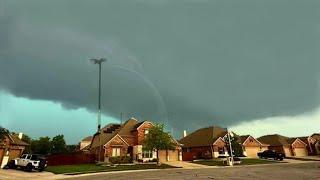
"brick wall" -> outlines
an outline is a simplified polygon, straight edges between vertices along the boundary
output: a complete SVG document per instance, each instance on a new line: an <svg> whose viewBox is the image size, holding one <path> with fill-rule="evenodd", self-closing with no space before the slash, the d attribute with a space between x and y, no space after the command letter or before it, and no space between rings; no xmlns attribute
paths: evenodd
<svg viewBox="0 0 320 180"><path fill-rule="evenodd" d="M146 122L140 126L137 130L136 137L137 135L137 143L138 145L142 145L145 137L145 131L146 129L150 129L153 125L149 122Z"/></svg>

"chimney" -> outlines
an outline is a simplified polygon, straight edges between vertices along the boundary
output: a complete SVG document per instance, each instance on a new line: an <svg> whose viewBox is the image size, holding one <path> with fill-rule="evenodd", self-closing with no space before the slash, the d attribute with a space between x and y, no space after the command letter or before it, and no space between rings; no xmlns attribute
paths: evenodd
<svg viewBox="0 0 320 180"><path fill-rule="evenodd" d="M19 133L18 138L21 140L23 136L23 133Z"/></svg>
<svg viewBox="0 0 320 180"><path fill-rule="evenodd" d="M186 137L187 135L187 133L185 129L183 132L183 137Z"/></svg>

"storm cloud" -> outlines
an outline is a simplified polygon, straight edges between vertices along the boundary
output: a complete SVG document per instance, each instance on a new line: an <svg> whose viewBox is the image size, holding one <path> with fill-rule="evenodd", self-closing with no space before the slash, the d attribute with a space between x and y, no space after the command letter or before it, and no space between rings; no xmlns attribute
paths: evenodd
<svg viewBox="0 0 320 180"><path fill-rule="evenodd" d="M221 2L207 1L177 1L173 2L145 1L48 1L2 1L0 19L0 88L16 96L60 102L66 108L86 108L90 111L96 111L97 95L97 67L89 63L88 58L105 57L109 60L103 64L102 94L103 113L118 118L122 111L127 118L134 116L140 119L148 119L158 122L165 122L179 134L183 129L192 130L201 127L214 124L225 126L235 125L249 120L277 116L289 116L311 111L319 106L320 24L319 1L269 1L264 3L255 1L225 1Z"/></svg>

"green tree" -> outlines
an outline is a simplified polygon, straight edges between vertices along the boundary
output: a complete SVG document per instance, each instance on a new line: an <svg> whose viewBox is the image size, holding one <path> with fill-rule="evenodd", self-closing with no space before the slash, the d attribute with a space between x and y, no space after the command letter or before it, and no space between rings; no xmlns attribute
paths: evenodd
<svg viewBox="0 0 320 180"><path fill-rule="evenodd" d="M230 134L230 139L233 152L233 155L237 157L239 157L243 156L243 149L240 143L240 137L238 135L234 134L231 136ZM228 152L230 155L230 147L228 137L228 135L225 140L225 141L227 145Z"/></svg>
<svg viewBox="0 0 320 180"><path fill-rule="evenodd" d="M164 125L162 124L157 124L155 125L149 129L149 131L145 138L144 143L143 141L144 150L157 151L157 164L160 165L159 160L159 150L171 150L175 149L175 144L173 141L172 137L166 132L164 132Z"/></svg>
<svg viewBox="0 0 320 180"><path fill-rule="evenodd" d="M47 137L41 137L37 140L32 141L31 144L31 149L33 153L36 153L46 155L50 153L52 148L51 141L50 143L50 138L46 136Z"/></svg>
<svg viewBox="0 0 320 180"><path fill-rule="evenodd" d="M72 153L77 152L77 149L78 151L80 147L78 146L80 145L68 145L66 146L67 152L68 153Z"/></svg>
<svg viewBox="0 0 320 180"><path fill-rule="evenodd" d="M5 135L9 133L10 132L6 129L0 126L0 140L4 139Z"/></svg>
<svg viewBox="0 0 320 180"><path fill-rule="evenodd" d="M27 154L32 153L31 149L32 141L33 141L28 135L24 134L22 137L22 141L23 141L29 144L28 147L27 145L24 151L24 153L29 153Z"/></svg>
<svg viewBox="0 0 320 180"><path fill-rule="evenodd" d="M54 137L53 138L51 142L52 148L52 153L65 153L67 151L66 147L66 143L64 139L64 135L58 135Z"/></svg>

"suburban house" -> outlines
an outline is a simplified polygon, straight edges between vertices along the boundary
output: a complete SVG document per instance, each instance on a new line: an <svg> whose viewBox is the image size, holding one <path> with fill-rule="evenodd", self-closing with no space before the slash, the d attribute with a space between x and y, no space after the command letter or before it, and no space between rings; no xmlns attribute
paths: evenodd
<svg viewBox="0 0 320 180"><path fill-rule="evenodd" d="M306 144L307 144L307 147L308 155L315 155L317 154L316 147L317 140L313 138L310 136L305 136L303 137L297 137L301 140Z"/></svg>
<svg viewBox="0 0 320 180"><path fill-rule="evenodd" d="M320 155L320 133L315 133L311 135L312 138L316 140L315 146L316 154L319 155Z"/></svg>
<svg viewBox="0 0 320 180"><path fill-rule="evenodd" d="M148 121L138 122L138 120L131 118L123 124L109 124L102 128L100 133L96 133L93 137L90 146L90 152L95 154L98 160L100 152L100 161L108 161L109 157L124 156L130 156L134 160L148 161L157 158L157 153L152 151L145 151L143 148L143 142L147 133L148 135L149 129L154 125ZM181 160L181 148L178 142L172 138L172 140L176 145L176 150L159 150L159 162L170 161L176 161Z"/></svg>
<svg viewBox="0 0 320 180"><path fill-rule="evenodd" d="M226 148L226 144L224 140L224 138L227 134L227 133L226 129L214 126L210 126L212 127L201 128L190 134L186 135L178 142L182 144L182 151L183 149L182 158L185 161L190 161L196 159L207 159L216 158L219 156L227 156L228 152Z"/></svg>
<svg viewBox="0 0 320 180"><path fill-rule="evenodd" d="M80 149L81 151L85 151L89 149L91 142L93 138L92 136L87 136L89 137L85 137L85 138L81 140L80 145Z"/></svg>
<svg viewBox="0 0 320 180"><path fill-rule="evenodd" d="M13 159L16 158L20 157L25 149L25 147L29 145L25 142L21 140L23 135L22 133L19 133L19 135L11 134L7 133L9 134L5 135L4 139L0 141L0 162L1 168L5 166L7 163L8 162Z"/></svg>
<svg viewBox="0 0 320 180"><path fill-rule="evenodd" d="M260 152L265 151L263 150L268 150L268 144L264 144L259 141L252 136L250 135L246 135L244 136L240 136L239 140L241 145L242 145L243 151L243 155L247 157L254 158L258 157L257 156L257 153Z"/></svg>
<svg viewBox="0 0 320 180"><path fill-rule="evenodd" d="M276 134L272 134L274 135L266 135L259 138L258 139L261 143L268 144L269 144L268 149L285 154L286 157L295 156L306 156L308 155L307 144L298 138L291 138Z"/></svg>

